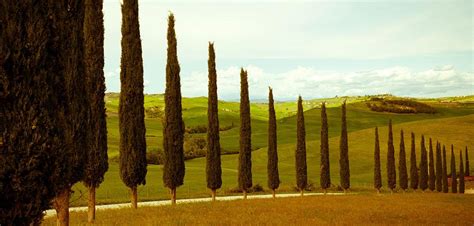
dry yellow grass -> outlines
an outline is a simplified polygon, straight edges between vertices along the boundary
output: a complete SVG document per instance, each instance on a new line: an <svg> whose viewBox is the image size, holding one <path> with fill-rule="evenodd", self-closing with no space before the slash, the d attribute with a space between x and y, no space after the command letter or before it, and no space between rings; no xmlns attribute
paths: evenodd
<svg viewBox="0 0 474 226"><path fill-rule="evenodd" d="M247 225L251 224L284 225L316 225L323 224L374 225L399 224L407 225L431 225L435 224L454 225L472 225L474 221L474 195L427 193L417 193L377 194L364 194L341 196L320 196L289 198L278 198L274 200L259 199L253 200L225 201L213 203L205 203L183 204L175 206L166 206L141 208L137 210L125 209L98 211L96 225L203 225ZM85 212L71 213L71 225L87 225L87 216ZM47 225L55 225L55 218L49 218L43 223Z"/></svg>

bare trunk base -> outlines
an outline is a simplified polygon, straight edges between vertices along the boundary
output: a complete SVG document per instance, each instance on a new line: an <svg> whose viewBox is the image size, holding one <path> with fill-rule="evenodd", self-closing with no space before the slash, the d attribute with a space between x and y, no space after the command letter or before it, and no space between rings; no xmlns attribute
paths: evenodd
<svg viewBox="0 0 474 226"><path fill-rule="evenodd" d="M377 194L378 194L382 193L380 191L380 189L376 189Z"/></svg>
<svg viewBox="0 0 474 226"><path fill-rule="evenodd" d="M324 196L325 195L327 194L327 189L323 189Z"/></svg>
<svg viewBox="0 0 474 226"><path fill-rule="evenodd" d="M95 198L96 194L96 188L93 186L89 187L88 188L88 221L89 223L93 223L95 219L95 214L96 208L95 210L96 200Z"/></svg>
<svg viewBox="0 0 474 226"><path fill-rule="evenodd" d="M243 192L243 199L247 199L247 192L245 189Z"/></svg>
<svg viewBox="0 0 474 226"><path fill-rule="evenodd" d="M300 192L300 194L303 198L304 194L304 189L301 189Z"/></svg>
<svg viewBox="0 0 474 226"><path fill-rule="evenodd" d="M69 202L70 192L71 192L70 188L67 188L59 193L54 199L53 202L53 207L55 208L57 215L57 225L60 226L68 226L69 224Z"/></svg>
<svg viewBox="0 0 474 226"><path fill-rule="evenodd" d="M133 187L129 189L131 189L131 205L133 209L137 209L137 204L138 200L137 195L138 197L137 192L137 187Z"/></svg>
<svg viewBox="0 0 474 226"><path fill-rule="evenodd" d="M170 189L171 200L171 204L173 205L176 205L176 188L172 188L174 189Z"/></svg>
<svg viewBox="0 0 474 226"><path fill-rule="evenodd" d="M213 202L216 201L216 190L214 189L212 189L211 194L212 200Z"/></svg>
<svg viewBox="0 0 474 226"><path fill-rule="evenodd" d="M275 200L276 197L276 194L275 189L272 189L272 196Z"/></svg>

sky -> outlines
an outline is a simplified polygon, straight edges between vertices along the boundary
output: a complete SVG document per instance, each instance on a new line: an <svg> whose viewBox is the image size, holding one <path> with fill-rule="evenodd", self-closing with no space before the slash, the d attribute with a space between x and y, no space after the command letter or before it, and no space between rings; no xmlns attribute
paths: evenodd
<svg viewBox="0 0 474 226"><path fill-rule="evenodd" d="M352 95L367 95L389 93L399 96L420 97L474 95L474 63L473 2L454 0L377 0L335 0L331 1L323 0L306 1L296 0L139 0L140 29L143 51L145 94L164 93L165 81L167 19L169 12L173 12L176 19L175 29L177 34L182 94L186 97L207 96L207 77L208 41L215 43L219 98L225 100L238 100L240 91L240 67L248 70L250 99L267 99L269 86L273 87L275 100L295 100L299 94L305 99ZM105 49L105 72L107 92L120 92L121 17L120 0L104 0Z"/></svg>

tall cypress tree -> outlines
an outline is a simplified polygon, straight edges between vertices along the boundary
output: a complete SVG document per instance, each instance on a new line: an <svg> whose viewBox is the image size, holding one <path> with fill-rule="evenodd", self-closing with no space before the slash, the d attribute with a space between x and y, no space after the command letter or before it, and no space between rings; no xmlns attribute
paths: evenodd
<svg viewBox="0 0 474 226"><path fill-rule="evenodd" d="M295 153L295 157L296 163L295 162L296 170L296 182L297 186L300 191L302 197L307 184L307 166L306 157L305 128L304 115L301 96L299 96L297 106L298 104L297 119L297 145Z"/></svg>
<svg viewBox="0 0 474 226"><path fill-rule="evenodd" d="M268 161L267 165L268 183L268 187L272 190L273 198L275 198L275 191L279 186L280 183L278 167L277 139L277 132L276 117L274 107L274 102L272 89L269 86L269 113L268 136Z"/></svg>
<svg viewBox="0 0 474 226"><path fill-rule="evenodd" d="M454 151L453 145L451 145L451 189L452 193L457 193L457 178L456 167Z"/></svg>
<svg viewBox="0 0 474 226"><path fill-rule="evenodd" d="M239 154L238 177L239 188L243 191L244 200L247 198L247 193L248 189L252 187L252 177L251 148L251 127L250 108L248 88L248 76L247 71L241 70L240 76L241 80L241 89L240 112L240 150Z"/></svg>
<svg viewBox="0 0 474 226"><path fill-rule="evenodd" d="M93 222L95 218L95 190L104 181L104 175L108 168L107 141L106 113L104 100L105 92L105 81L103 69L104 65L104 35L103 14L102 10L103 4L103 0L85 0L84 38L85 73L91 109L89 123L89 143L84 170L84 176L83 181L88 189L89 198L88 201L88 222Z"/></svg>
<svg viewBox="0 0 474 226"><path fill-rule="evenodd" d="M435 190L435 186L436 178L435 171L434 156L432 143L432 139L430 137L429 142L429 188L432 192L433 191Z"/></svg>
<svg viewBox="0 0 474 226"><path fill-rule="evenodd" d="M380 161L380 148L378 132L378 127L376 127L375 130L375 140L374 159L374 187L377 191L377 193L380 193L380 189L382 186L381 168Z"/></svg>
<svg viewBox="0 0 474 226"><path fill-rule="evenodd" d="M460 150L460 165L459 182L459 193L464 194L465 190L464 172L463 160L462 155L462 150Z"/></svg>
<svg viewBox="0 0 474 226"><path fill-rule="evenodd" d="M325 195L327 190L331 185L330 172L329 149L328 123L326 109L325 102L323 102L321 108L321 133L320 140L321 138L320 145L320 183L321 187L324 191Z"/></svg>
<svg viewBox="0 0 474 226"><path fill-rule="evenodd" d="M415 190L418 189L418 184L419 180L418 175L418 170L416 158L416 150L415 139L415 135L412 131L411 136L411 144L410 163L410 187Z"/></svg>
<svg viewBox="0 0 474 226"><path fill-rule="evenodd" d="M421 145L421 151L420 170L420 180L419 185L421 190L423 191L427 189L428 187L428 171L427 152L426 150L424 137L422 134Z"/></svg>
<svg viewBox="0 0 474 226"><path fill-rule="evenodd" d="M441 146L439 142L437 142L436 151L436 190L439 192L443 191L442 190L442 163L441 150Z"/></svg>
<svg viewBox="0 0 474 226"><path fill-rule="evenodd" d="M342 112L341 127L340 150L340 157L339 161L340 165L340 180L341 186L345 193L350 187L350 169L349 165L348 146L347 124L346 119L346 101L344 101L341 108Z"/></svg>
<svg viewBox="0 0 474 226"><path fill-rule="evenodd" d="M444 145L443 146L443 154L442 173L443 193L447 193L449 192L449 188L447 174L447 162L446 149Z"/></svg>
<svg viewBox="0 0 474 226"><path fill-rule="evenodd" d="M466 145L465 152L465 160L466 162L465 169L466 167L465 172L465 176L470 176L470 169L469 162L468 149Z"/></svg>
<svg viewBox="0 0 474 226"><path fill-rule="evenodd" d="M388 181L387 179L388 186L391 190L393 192L396 187L396 172L394 147L393 140L392 126L392 122L393 121L389 120L388 132L389 132L388 137L388 141L387 162L387 175Z"/></svg>
<svg viewBox="0 0 474 226"><path fill-rule="evenodd" d="M209 79L208 90L208 122L207 139L206 172L207 186L212 192L212 199L214 202L216 195L216 190L221 188L222 183L221 154L219 132L218 104L217 87L217 78L214 47L213 43L209 43L208 75Z"/></svg>
<svg viewBox="0 0 474 226"><path fill-rule="evenodd" d="M175 20L174 15L170 12L168 20L168 32L167 36L168 44L167 53L166 76L165 103L165 117L163 123L163 146L165 158L163 169L163 181L165 186L170 189L171 199L171 204L176 204L176 188L183 185L185 172L184 153L183 145L184 139L184 123L182 117L182 112L180 82L180 68L177 55L177 43L174 26L175 24Z"/></svg>
<svg viewBox="0 0 474 226"><path fill-rule="evenodd" d="M122 48L120 77L121 81L121 87L119 107L120 156L120 176L125 185L131 189L131 200L132 208L137 208L137 186L146 184L147 165L146 160L146 139L145 135L146 131L144 119L143 71L142 53L138 16L138 0L123 0L122 9L122 39L121 44Z"/></svg>
<svg viewBox="0 0 474 226"><path fill-rule="evenodd" d="M403 130L401 130L400 135L400 143L399 162L399 185L401 189L406 190L408 189L408 179L406 161L406 156L404 140L404 135Z"/></svg>

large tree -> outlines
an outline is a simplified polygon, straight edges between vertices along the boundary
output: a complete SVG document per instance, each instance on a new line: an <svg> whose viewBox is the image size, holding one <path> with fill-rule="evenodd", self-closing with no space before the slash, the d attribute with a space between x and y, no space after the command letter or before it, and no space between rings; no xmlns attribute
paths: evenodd
<svg viewBox="0 0 474 226"><path fill-rule="evenodd" d="M305 128L304 115L301 96L299 96L297 106L298 106L297 115L297 144L295 154L296 177L296 181L297 187L300 191L302 197L307 184L307 173L306 150L306 143L305 141L306 137Z"/></svg>
<svg viewBox="0 0 474 226"><path fill-rule="evenodd" d="M377 193L380 193L380 190L382 186L381 166L380 163L380 148L378 131L378 127L376 127L375 130L375 140L374 159L374 187L377 191Z"/></svg>
<svg viewBox="0 0 474 226"><path fill-rule="evenodd" d="M146 131L144 119L143 70L142 52L139 25L138 4L138 0L123 0L122 9L122 39L121 44L122 48L121 63L121 74L120 72L121 87L119 107L120 156L120 160L119 165L121 178L125 185L131 189L131 203L133 208L137 208L137 186L146 184L147 163L146 162Z"/></svg>
<svg viewBox="0 0 474 226"><path fill-rule="evenodd" d="M331 186L330 172L329 149L328 121L326 110L325 102L323 102L321 108L321 125L320 148L320 185L326 195L327 188Z"/></svg>
<svg viewBox="0 0 474 226"><path fill-rule="evenodd" d="M218 103L217 86L217 78L215 58L215 52L213 43L209 43L208 76L209 81L208 88L208 119L207 142L206 170L207 187L213 191L211 192L213 202L216 197L216 190L222 187L222 182L221 153L219 133Z"/></svg>
<svg viewBox="0 0 474 226"><path fill-rule="evenodd" d="M422 134L421 143L421 151L420 170L420 175L419 179L420 179L419 185L421 190L423 191L427 189L428 187L428 166L427 153L426 149L424 136Z"/></svg>
<svg viewBox="0 0 474 226"><path fill-rule="evenodd" d="M432 140L430 137L429 142L429 189L432 191L436 190L435 189L436 176L435 173L434 154L432 142Z"/></svg>
<svg viewBox="0 0 474 226"><path fill-rule="evenodd" d="M85 75L87 83L87 93L89 94L90 108L90 114L88 134L89 146L87 150L86 160L84 168L84 176L83 181L88 189L88 222L93 222L95 218L95 194L96 188L104 181L104 175L108 168L107 141L106 112L104 99L105 93L105 81L103 68L104 66L104 33L103 14L102 10L103 4L103 0L85 0L84 38L85 71Z"/></svg>
<svg viewBox="0 0 474 226"><path fill-rule="evenodd" d="M274 104L273 93L271 88L269 88L269 107L268 142L268 161L267 166L268 182L268 186L272 191L273 198L275 198L275 191L279 186L280 183L278 167L277 139L277 132L276 117L275 113Z"/></svg>
<svg viewBox="0 0 474 226"><path fill-rule="evenodd" d="M342 112L341 123L341 127L340 148L340 157L339 161L340 165L340 184L345 193L350 187L350 171L348 149L348 137L347 132L346 111L346 101L344 101L341 108Z"/></svg>
<svg viewBox="0 0 474 226"><path fill-rule="evenodd" d="M465 152L465 160L466 164L465 167L465 176L470 176L470 167L469 162L468 149L466 145Z"/></svg>
<svg viewBox="0 0 474 226"><path fill-rule="evenodd" d="M454 148L452 144L451 147L451 192L453 193L457 193L457 179L456 166L455 159Z"/></svg>
<svg viewBox="0 0 474 226"><path fill-rule="evenodd" d="M418 170L416 158L416 150L415 139L415 135L412 131L411 136L411 143L410 162L410 187L415 190L418 188L419 179L418 176Z"/></svg>
<svg viewBox="0 0 474 226"><path fill-rule="evenodd" d="M240 112L240 150L239 154L238 175L238 181L239 187L243 192L244 199L246 199L248 190L252 187L252 170L251 155L251 128L250 107L248 87L248 76L247 71L244 71L242 67L240 75L241 81L241 89Z"/></svg>
<svg viewBox="0 0 474 226"><path fill-rule="evenodd" d="M401 130L400 135L400 143L399 162L399 185L401 189L406 190L408 189L408 176L406 162L406 155L404 139L404 134L403 130Z"/></svg>
<svg viewBox="0 0 474 226"><path fill-rule="evenodd" d="M165 186L170 189L171 199L171 204L176 204L176 189L184 183L185 168L183 143L184 141L184 123L182 117L180 74L180 68L177 55L177 43L175 31L175 20L174 15L170 12L168 20L168 31L167 36L168 44L167 53L166 76L165 103L165 116L163 122L163 147L165 159L163 169L163 181Z"/></svg>
<svg viewBox="0 0 474 226"><path fill-rule="evenodd" d="M447 162L446 149L444 144L443 146L443 154L442 171L442 175L443 193L448 193L449 191L448 179L447 175Z"/></svg>
<svg viewBox="0 0 474 226"><path fill-rule="evenodd" d="M395 153L393 141L392 125L392 121L390 120L389 119L388 132L388 141L387 162L387 180L388 186L392 193L395 190L396 186L396 172L395 157Z"/></svg>
<svg viewBox="0 0 474 226"><path fill-rule="evenodd" d="M460 165L459 182L459 193L464 194L465 190L464 169L463 163L462 150L460 150Z"/></svg>
<svg viewBox="0 0 474 226"><path fill-rule="evenodd" d="M438 142L437 141L436 152L436 190L439 192L443 191L442 190L442 165L441 148L441 144Z"/></svg>

